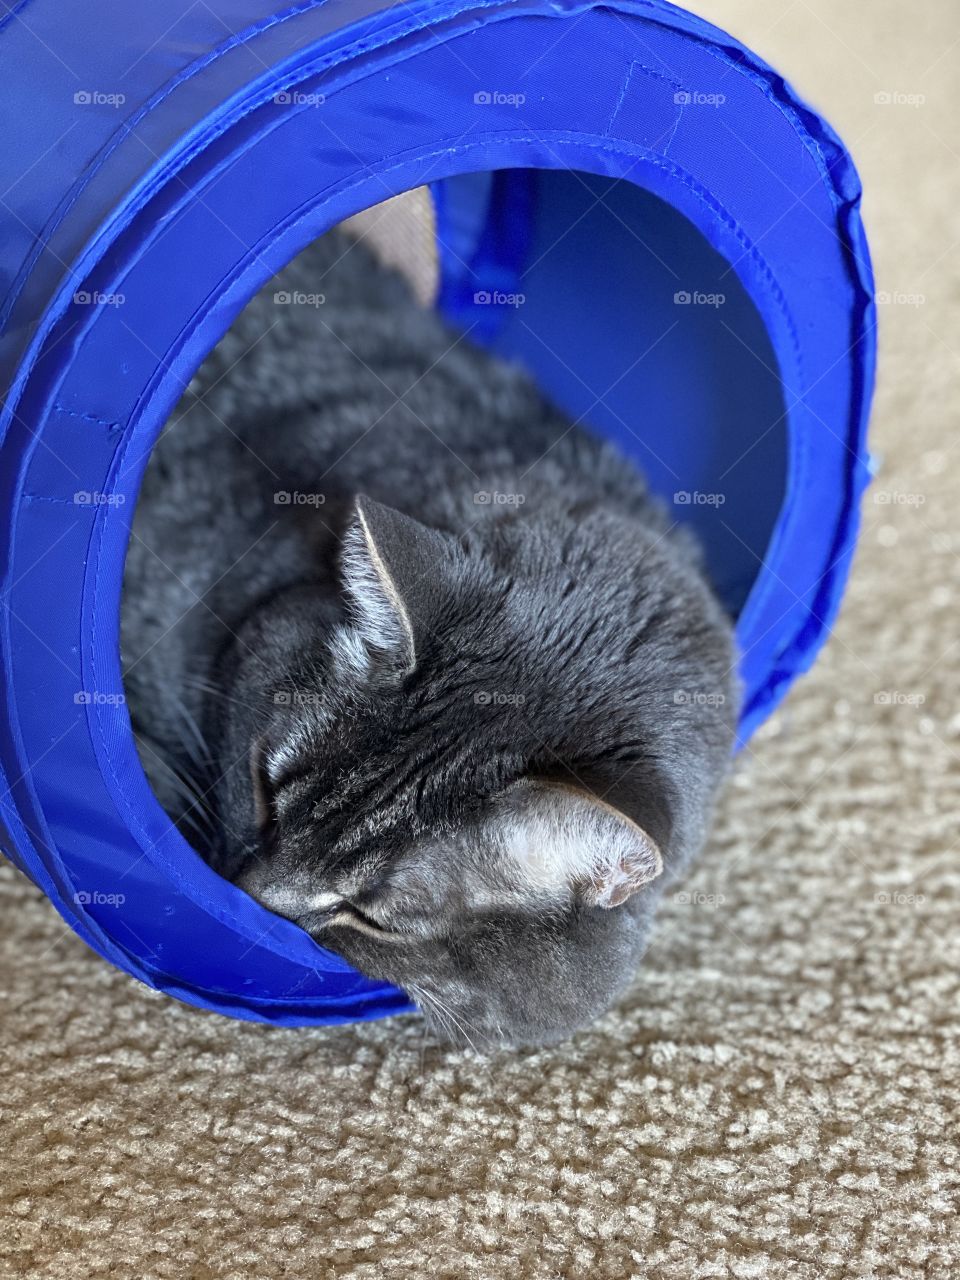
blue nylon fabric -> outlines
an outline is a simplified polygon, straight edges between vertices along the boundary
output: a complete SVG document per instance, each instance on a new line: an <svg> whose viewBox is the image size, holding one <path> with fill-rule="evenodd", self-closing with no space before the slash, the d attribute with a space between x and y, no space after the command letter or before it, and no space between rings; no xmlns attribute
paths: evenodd
<svg viewBox="0 0 960 1280"><path fill-rule="evenodd" d="M131 9L115 0L33 0L0 16L0 123L6 143L0 209L0 495L4 609L0 613L0 820L5 848L92 947L146 983L193 1003L244 1018L294 1024L378 1017L411 1007L405 994L367 979L216 877L176 833L150 793L133 749L117 657L117 616L127 529L151 442L197 366L250 296L300 248L342 218L406 188L430 182L436 194L443 310L477 339L526 361L558 399L636 456L662 493L727 486L728 505L685 510L707 536L717 585L738 608L747 700L744 739L813 659L837 610L855 540L858 497L868 478L864 436L875 354L871 277L854 168L835 135L771 70L727 35L659 0L615 3L303 3L276 10L261 0L228 0L212 12L180 0ZM727 332L672 300L687 272L724 280ZM476 292L527 290L523 309L476 304ZM124 296L122 304L86 305L76 292ZM74 103L75 93L123 96L123 101ZM635 370L607 393L613 372L638 359ZM293 86L306 97L284 106L272 98ZM583 232L552 243L574 214ZM723 93L722 112L691 97ZM110 493L122 501L77 500L76 494Z"/></svg>

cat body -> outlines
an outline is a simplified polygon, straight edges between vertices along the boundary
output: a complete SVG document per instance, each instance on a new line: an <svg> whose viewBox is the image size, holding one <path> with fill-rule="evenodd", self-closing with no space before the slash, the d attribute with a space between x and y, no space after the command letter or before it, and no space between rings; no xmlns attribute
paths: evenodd
<svg viewBox="0 0 960 1280"><path fill-rule="evenodd" d="M480 352L414 303L402 281L334 234L312 248L309 268L327 296L314 315L295 316L293 352L274 347L242 362L230 403L211 384L186 397L146 470L128 557L121 633L127 695L144 765L161 801L212 865L366 973L404 985L440 1029L466 1042L541 1041L563 1037L604 1009L628 981L645 946L657 897L701 845L732 743L737 697L731 627L703 578L694 546L671 527L632 465L550 407L522 372Z"/></svg>

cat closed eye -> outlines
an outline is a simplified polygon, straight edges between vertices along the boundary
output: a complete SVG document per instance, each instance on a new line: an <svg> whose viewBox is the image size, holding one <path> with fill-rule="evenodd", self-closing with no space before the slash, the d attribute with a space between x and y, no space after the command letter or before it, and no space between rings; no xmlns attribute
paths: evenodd
<svg viewBox="0 0 960 1280"><path fill-rule="evenodd" d="M387 928L370 915L348 902L342 902L340 907L332 911L324 922L324 927L345 927L382 941L397 941L404 937L403 933Z"/></svg>

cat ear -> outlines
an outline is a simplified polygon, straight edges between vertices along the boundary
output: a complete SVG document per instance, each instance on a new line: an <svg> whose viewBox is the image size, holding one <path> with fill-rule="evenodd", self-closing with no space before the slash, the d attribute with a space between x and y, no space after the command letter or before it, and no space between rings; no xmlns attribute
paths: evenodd
<svg viewBox="0 0 960 1280"><path fill-rule="evenodd" d="M610 908L618 906L663 872L663 860L657 844L637 823L601 799L572 785L527 781L510 790L502 800L499 835L506 853L518 863L525 877L534 887L555 891L571 888L586 905Z"/></svg>
<svg viewBox="0 0 960 1280"><path fill-rule="evenodd" d="M447 544L443 535L394 509L360 495L355 500L354 511L343 538L341 557L345 590L352 608L355 631L365 648L392 657L405 674L413 670L417 661L417 641L423 630L423 617L429 616L440 561L446 556Z"/></svg>

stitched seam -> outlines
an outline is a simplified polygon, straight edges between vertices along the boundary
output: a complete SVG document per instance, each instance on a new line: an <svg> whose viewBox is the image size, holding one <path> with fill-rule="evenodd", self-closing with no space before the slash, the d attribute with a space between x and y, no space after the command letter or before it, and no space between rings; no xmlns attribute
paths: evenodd
<svg viewBox="0 0 960 1280"><path fill-rule="evenodd" d="M42 502L65 505L81 509L96 509L100 504L76 502L73 498L67 498L26 492L21 495L23 501L34 502Z"/></svg>
<svg viewBox="0 0 960 1280"><path fill-rule="evenodd" d="M619 115L632 83L634 74L638 72L651 78L667 84L674 89L675 96L683 91L683 86L675 79L647 66L639 60L631 60L616 102L604 128L604 135L609 134ZM683 105L674 103L680 106L664 151L666 153L676 133L683 111Z"/></svg>
<svg viewBox="0 0 960 1280"><path fill-rule="evenodd" d="M58 401L52 406L55 410L70 417L100 425L104 427L111 433L122 430L122 424L104 419L96 415L68 408Z"/></svg>

